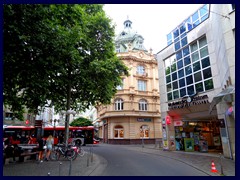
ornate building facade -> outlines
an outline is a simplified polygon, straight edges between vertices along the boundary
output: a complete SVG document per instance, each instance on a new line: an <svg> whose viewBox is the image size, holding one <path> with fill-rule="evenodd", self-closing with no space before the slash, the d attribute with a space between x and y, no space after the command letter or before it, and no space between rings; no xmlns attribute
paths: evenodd
<svg viewBox="0 0 240 180"><path fill-rule="evenodd" d="M98 120L98 130L99 137L104 143L115 144L132 144L151 143L155 143L155 141L161 139L162 135L161 130L160 111L158 72L157 62L151 51L148 53L143 44L144 40L142 36L136 33L132 28L132 23L129 19L124 22L124 29L117 37L115 42L117 55L124 64L130 68L130 77L122 76L122 85L117 88L118 90L110 105L104 105L97 107Z"/></svg>

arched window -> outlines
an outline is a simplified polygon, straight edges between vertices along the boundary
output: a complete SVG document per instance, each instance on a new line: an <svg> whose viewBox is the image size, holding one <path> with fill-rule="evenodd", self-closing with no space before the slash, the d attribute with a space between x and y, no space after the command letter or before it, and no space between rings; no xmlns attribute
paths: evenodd
<svg viewBox="0 0 240 180"><path fill-rule="evenodd" d="M123 110L123 100L119 98L115 100L115 110Z"/></svg>
<svg viewBox="0 0 240 180"><path fill-rule="evenodd" d="M143 138L149 138L149 131L150 129L148 125L142 125L140 128L140 137Z"/></svg>
<svg viewBox="0 0 240 180"><path fill-rule="evenodd" d="M124 130L122 126L120 125L116 125L114 128L114 138L116 139L120 139L124 138Z"/></svg>
<svg viewBox="0 0 240 180"><path fill-rule="evenodd" d="M142 111L147 111L147 101L145 99L141 99L139 102L139 110Z"/></svg>

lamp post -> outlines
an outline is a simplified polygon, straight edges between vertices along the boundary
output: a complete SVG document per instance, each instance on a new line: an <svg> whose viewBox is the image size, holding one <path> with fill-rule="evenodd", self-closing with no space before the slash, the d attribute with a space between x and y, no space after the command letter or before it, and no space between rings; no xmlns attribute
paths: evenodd
<svg viewBox="0 0 240 180"><path fill-rule="evenodd" d="M74 117L76 114L77 113L73 110L71 110L63 111L65 110L61 111L61 114L65 114L66 115L65 122L65 134L64 136L65 140L65 144L67 148L69 136L69 123L70 115L72 114Z"/></svg>

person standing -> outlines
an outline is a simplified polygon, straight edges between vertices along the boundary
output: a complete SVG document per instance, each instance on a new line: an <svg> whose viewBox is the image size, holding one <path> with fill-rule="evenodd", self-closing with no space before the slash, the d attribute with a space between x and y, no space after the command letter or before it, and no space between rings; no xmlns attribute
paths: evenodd
<svg viewBox="0 0 240 180"><path fill-rule="evenodd" d="M39 162L43 162L43 158L44 148L44 140L41 135L38 140L38 149L39 153L38 158Z"/></svg>
<svg viewBox="0 0 240 180"><path fill-rule="evenodd" d="M46 141L47 150L46 157L46 161L50 160L49 159L49 157L53 148L54 140L52 136L53 135L49 135L49 136Z"/></svg>

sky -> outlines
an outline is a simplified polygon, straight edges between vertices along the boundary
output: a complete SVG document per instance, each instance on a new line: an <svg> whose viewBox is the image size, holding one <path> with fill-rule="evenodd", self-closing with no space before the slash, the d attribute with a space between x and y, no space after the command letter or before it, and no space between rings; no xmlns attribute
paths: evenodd
<svg viewBox="0 0 240 180"><path fill-rule="evenodd" d="M136 31L139 34L143 36L144 40L144 45L147 50L152 49L154 54L158 52L167 46L167 35L191 15L199 8L204 4L105 4L103 8L109 18L111 18L113 22L116 26L115 30L115 34L118 35L124 28L123 24L125 20L129 19L132 23L132 29Z"/></svg>

